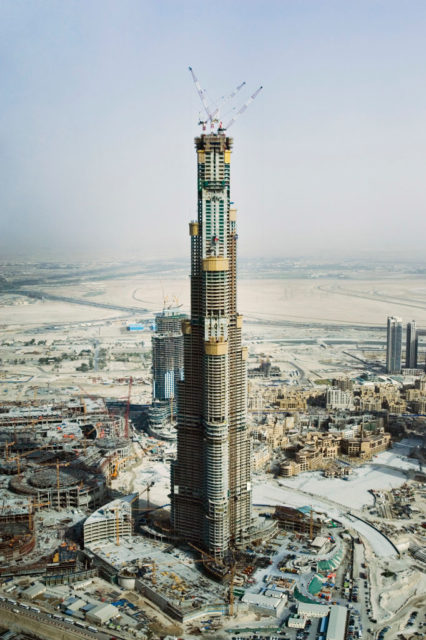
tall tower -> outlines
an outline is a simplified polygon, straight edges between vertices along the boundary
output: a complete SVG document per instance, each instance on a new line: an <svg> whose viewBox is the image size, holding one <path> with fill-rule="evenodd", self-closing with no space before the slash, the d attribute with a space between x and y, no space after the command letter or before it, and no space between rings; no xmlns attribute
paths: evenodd
<svg viewBox="0 0 426 640"><path fill-rule="evenodd" d="M166 308L160 313L156 314L156 332L152 338L153 380L153 401L166 401L176 397L176 391L178 382L183 378L183 338L181 330L181 325L182 321L186 316L176 309L170 308Z"/></svg>
<svg viewBox="0 0 426 640"><path fill-rule="evenodd" d="M392 316L387 318L387 341L386 364L386 369L388 373L400 373L401 371L402 332L402 319Z"/></svg>
<svg viewBox="0 0 426 640"><path fill-rule="evenodd" d="M178 437L177 458L171 469L171 489L172 523L175 530L183 539L197 543L215 557L222 558L234 544L242 543L248 536L251 520L251 476L250 443L246 423L246 366L247 350L241 344L242 316L237 313L236 210L230 207L230 166L232 141L220 127L215 133L204 134L196 138L198 189L198 219L189 224L191 243L191 318L182 322L184 338L184 380L178 384Z"/></svg>
<svg viewBox="0 0 426 640"><path fill-rule="evenodd" d="M405 366L409 369L413 369L417 368L418 337L416 327L416 323L413 319L413 321L407 323L406 332L406 361Z"/></svg>

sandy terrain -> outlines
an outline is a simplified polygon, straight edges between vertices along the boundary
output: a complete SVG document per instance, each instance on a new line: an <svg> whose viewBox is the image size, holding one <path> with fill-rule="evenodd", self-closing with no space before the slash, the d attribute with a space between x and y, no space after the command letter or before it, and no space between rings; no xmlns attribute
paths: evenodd
<svg viewBox="0 0 426 640"><path fill-rule="evenodd" d="M426 325L426 278L411 278L372 280L308 279L240 279L238 286L240 312L252 320L326 322L384 326L388 314L399 315L405 320L415 318L419 325ZM87 283L80 285L54 287L45 285L35 289L89 301L148 309L151 313L162 308L164 297L171 301L175 296L187 312L189 308L189 278L169 278L131 277L121 280ZM62 320L61 303L45 302L28 307L0 308L0 322L27 322L31 316L33 322L49 322ZM120 315L116 312L79 306L79 311L73 312L71 320L77 319L86 320Z"/></svg>

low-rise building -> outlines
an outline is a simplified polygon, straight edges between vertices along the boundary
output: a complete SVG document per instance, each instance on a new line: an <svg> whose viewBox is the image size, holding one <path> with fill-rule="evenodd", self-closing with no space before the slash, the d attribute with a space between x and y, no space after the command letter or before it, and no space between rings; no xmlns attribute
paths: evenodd
<svg viewBox="0 0 426 640"><path fill-rule="evenodd" d="M327 616L330 610L330 605L325 605L312 603L298 602L298 614L303 617L308 618L321 618Z"/></svg>
<svg viewBox="0 0 426 640"><path fill-rule="evenodd" d="M332 605L330 609L330 613L328 626L327 631L326 640L344 640L346 631L347 611L348 611L346 607L339 605Z"/></svg>
<svg viewBox="0 0 426 640"><path fill-rule="evenodd" d="M23 597L31 600L45 593L46 589L46 586L40 582L36 582L32 585L23 591L22 594Z"/></svg>
<svg viewBox="0 0 426 640"><path fill-rule="evenodd" d="M354 438L342 439L341 444L341 449L343 453L351 457L355 457L368 458L375 454L386 450L390 445L391 435L383 432L378 434L370 435L364 437Z"/></svg>
<svg viewBox="0 0 426 640"><path fill-rule="evenodd" d="M306 618L297 615L293 616L289 616L287 623L289 628L294 628L301 629L305 628L306 624Z"/></svg>
<svg viewBox="0 0 426 640"><path fill-rule="evenodd" d="M104 624L108 622L119 615L118 608L110 604L101 604L88 611L86 615L87 620L96 624Z"/></svg>
<svg viewBox="0 0 426 640"><path fill-rule="evenodd" d="M123 498L119 498L98 509L87 518L84 523L83 528L84 545L108 541L110 539L118 539L131 536L133 532L133 525L135 513L138 503L139 493L133 493Z"/></svg>
<svg viewBox="0 0 426 640"><path fill-rule="evenodd" d="M287 596L284 592L274 589L266 589L264 593L265 596L279 599L284 600L282 601L287 602Z"/></svg>
<svg viewBox="0 0 426 640"><path fill-rule="evenodd" d="M283 614L285 607L287 601L283 598L268 597L261 594L245 593L242 599L242 602L248 605L252 610L279 618Z"/></svg>
<svg viewBox="0 0 426 640"><path fill-rule="evenodd" d="M271 455L268 447L264 446L259 446L261 447L254 448L252 452L252 469L256 471L262 469L270 460Z"/></svg>

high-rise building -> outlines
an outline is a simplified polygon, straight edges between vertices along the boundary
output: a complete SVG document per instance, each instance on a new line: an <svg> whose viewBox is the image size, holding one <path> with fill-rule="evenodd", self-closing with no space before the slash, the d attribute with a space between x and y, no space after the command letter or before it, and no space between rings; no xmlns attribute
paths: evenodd
<svg viewBox="0 0 426 640"><path fill-rule="evenodd" d="M182 321L186 316L173 308L165 308L162 312L156 315L156 331L152 338L153 384L153 401L167 401L177 396L177 385L179 381L183 379L183 338L181 328Z"/></svg>
<svg viewBox="0 0 426 640"><path fill-rule="evenodd" d="M401 367L402 337L402 319L390 315L387 320L387 341L386 364L386 369L388 373L401 373Z"/></svg>
<svg viewBox="0 0 426 640"><path fill-rule="evenodd" d="M230 167L232 140L220 128L216 133L204 134L196 138L198 182L198 219L189 225L191 241L191 318L183 322L185 379L178 384L178 435L177 458L171 469L171 488L172 522L174 529L183 539L197 543L215 557L223 558L231 547L247 540L251 523L251 475L250 442L246 424L246 365L247 351L241 343L242 317L237 312L236 210L230 206Z"/></svg>
<svg viewBox="0 0 426 640"><path fill-rule="evenodd" d="M415 369L417 366L418 337L417 334L416 323L413 319L413 321L407 323L406 332L406 359L405 364L406 368L411 369Z"/></svg>

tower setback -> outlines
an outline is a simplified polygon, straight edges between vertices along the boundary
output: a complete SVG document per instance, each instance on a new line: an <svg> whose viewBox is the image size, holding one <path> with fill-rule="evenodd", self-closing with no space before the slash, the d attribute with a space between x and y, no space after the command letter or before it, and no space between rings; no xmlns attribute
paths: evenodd
<svg viewBox="0 0 426 640"><path fill-rule="evenodd" d="M242 316L237 313L236 210L230 207L230 167L232 140L220 128L216 133L204 134L196 138L198 185L198 219L189 225L191 241L191 318L183 321L185 378L178 385L178 412L177 421L178 437L177 458L171 469L171 488L172 522L175 531L184 539L200 545L214 557L223 558L232 546L243 543L248 536L251 523L251 485L250 442L246 425L246 364L247 352L241 342Z"/></svg>

